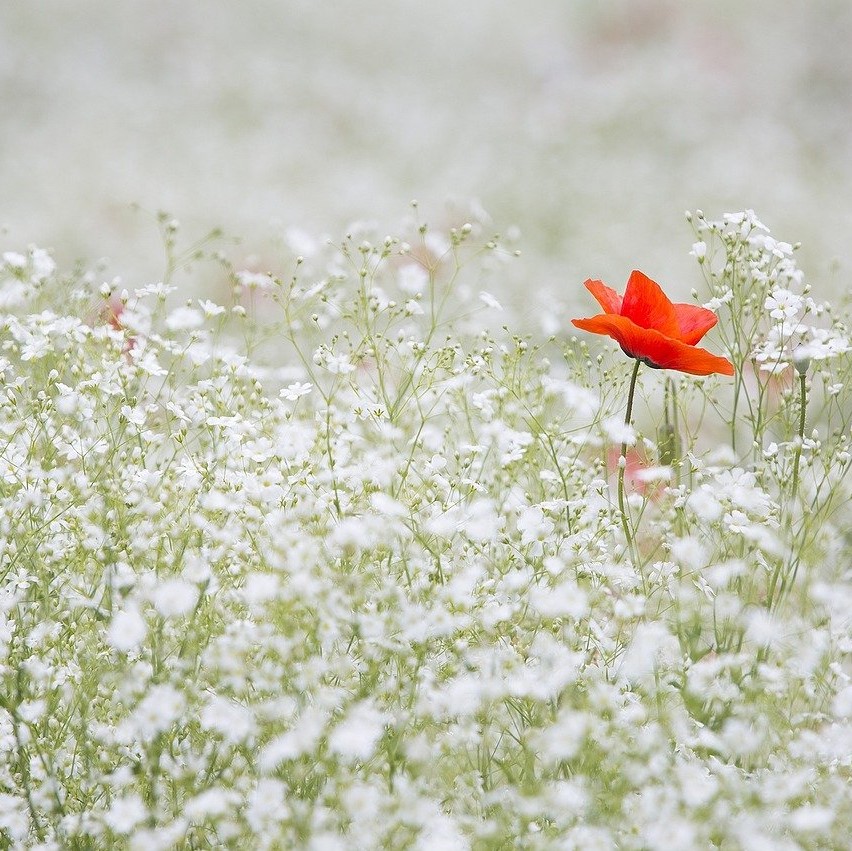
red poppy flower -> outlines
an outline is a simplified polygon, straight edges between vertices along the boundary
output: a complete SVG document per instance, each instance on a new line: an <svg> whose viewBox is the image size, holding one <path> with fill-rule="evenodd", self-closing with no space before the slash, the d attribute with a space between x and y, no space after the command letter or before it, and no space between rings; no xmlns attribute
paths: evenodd
<svg viewBox="0 0 852 851"><path fill-rule="evenodd" d="M659 286L640 271L632 271L623 298L599 280L587 280L584 284L606 312L587 319L571 320L575 326L592 333L608 335L617 341L626 354L656 368L677 370L696 375L722 374L734 375L733 365L726 358L717 356L695 345L717 322L717 316L707 308L693 305L672 303Z"/></svg>

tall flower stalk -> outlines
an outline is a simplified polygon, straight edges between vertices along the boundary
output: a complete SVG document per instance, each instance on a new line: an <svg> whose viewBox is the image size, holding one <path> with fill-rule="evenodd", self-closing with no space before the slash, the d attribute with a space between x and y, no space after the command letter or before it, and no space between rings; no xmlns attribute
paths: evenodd
<svg viewBox="0 0 852 851"><path fill-rule="evenodd" d="M637 562L636 548L625 498L625 489L624 485L628 444L626 438L621 445L619 461L618 482L618 503L622 526L634 566ZM636 385L641 361L637 359L633 368L630 380L627 404L625 414L625 427L630 429L632 421L632 412Z"/></svg>
<svg viewBox="0 0 852 851"><path fill-rule="evenodd" d="M809 365L809 360L797 360L795 363L796 371L799 381L800 412L791 484L791 499L795 500L798 494L799 474L805 427L807 402L807 372Z"/></svg>
<svg viewBox="0 0 852 851"><path fill-rule="evenodd" d="M639 367L643 362L656 369L672 369L701 376L717 373L727 375L735 374L731 362L696 345L717 322L716 314L701 306L672 303L657 283L638 270L634 270L630 275L623 298L599 280L588 279L584 284L605 312L586 319L571 320L575 326L589 332L610 336L618 342L624 352L636 361L630 380L624 426L632 427L632 412ZM633 563L637 563L635 541L627 509L624 490L627 444L625 440L621 446L618 480L618 503L622 526Z"/></svg>

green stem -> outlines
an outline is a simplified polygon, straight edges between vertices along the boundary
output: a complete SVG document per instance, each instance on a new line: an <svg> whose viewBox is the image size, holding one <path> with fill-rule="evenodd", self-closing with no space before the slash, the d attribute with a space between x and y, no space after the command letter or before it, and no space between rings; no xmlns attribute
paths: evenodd
<svg viewBox="0 0 852 851"><path fill-rule="evenodd" d="M800 399L799 421L791 481L790 504L788 508L788 517L787 522L792 533L794 521L792 503L797 499L799 480L799 471L804 438L807 399L806 392L806 371L799 371ZM798 570L798 558L788 567L783 559L779 560L771 578L767 596L767 608L771 611L774 606L778 606L785 593L792 585Z"/></svg>
<svg viewBox="0 0 852 851"><path fill-rule="evenodd" d="M806 373L799 373L800 387L800 414L797 445L795 450L791 490L792 499L796 499L798 488L799 470L804 438L806 406Z"/></svg>
<svg viewBox="0 0 852 851"><path fill-rule="evenodd" d="M635 544L625 503L624 482L626 465L627 441L621 443L621 450L619 460L618 487L618 502L622 526L628 545L632 561L636 566ZM625 418L625 426L630 427L631 425L633 404L636 384L641 361L637 359L631 376Z"/></svg>

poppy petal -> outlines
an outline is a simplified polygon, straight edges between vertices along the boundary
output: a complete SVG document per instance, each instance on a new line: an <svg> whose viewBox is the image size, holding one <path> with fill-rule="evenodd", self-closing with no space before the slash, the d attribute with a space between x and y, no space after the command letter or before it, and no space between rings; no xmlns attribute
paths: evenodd
<svg viewBox="0 0 852 851"><path fill-rule="evenodd" d="M622 318L614 314L599 314L593 317L582 319L575 319L571 320L572 324L576 327L591 333L609 336L621 343L619 326Z"/></svg>
<svg viewBox="0 0 852 851"><path fill-rule="evenodd" d="M649 363L659 368L676 370L687 373L700 376L717 373L730 376L734 376L734 367L728 359L713 354L707 350L658 335L653 332L647 332L660 338L649 342L645 356Z"/></svg>
<svg viewBox="0 0 852 851"><path fill-rule="evenodd" d="M672 369L696 375L707 375L715 373L734 375L733 366L727 359L714 355L708 351L669 337L653 329L642 328L626 317L612 314L600 314L589 319L571 320L575 326L592 333L608 335L617 341L626 354L646 362L655 368Z"/></svg>
<svg viewBox="0 0 852 851"><path fill-rule="evenodd" d="M620 314L641 328L654 329L669 337L680 339L680 327L673 303L666 296L658 284L639 271L635 269L630 275L622 302Z"/></svg>
<svg viewBox="0 0 852 851"><path fill-rule="evenodd" d="M606 313L613 313L617 314L621 312L622 302L622 298L616 291L605 285L602 281L598 280L589 279L584 282L584 285L598 302Z"/></svg>
<svg viewBox="0 0 852 851"><path fill-rule="evenodd" d="M689 304L676 304L674 306L680 329L679 339L683 342L692 345L696 344L717 322L717 316L707 308Z"/></svg>

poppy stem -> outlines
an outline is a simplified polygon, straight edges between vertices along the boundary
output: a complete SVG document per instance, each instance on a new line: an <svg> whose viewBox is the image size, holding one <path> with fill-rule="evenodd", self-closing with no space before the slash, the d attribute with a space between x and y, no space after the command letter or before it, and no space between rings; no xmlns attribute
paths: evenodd
<svg viewBox="0 0 852 851"><path fill-rule="evenodd" d="M625 502L624 484L625 472L627 464L627 441L622 441L619 461L618 484L618 502L622 526L629 548L632 561L636 564L635 546ZM637 379L641 361L636 359L630 381L625 419L625 427L631 427L633 404Z"/></svg>

